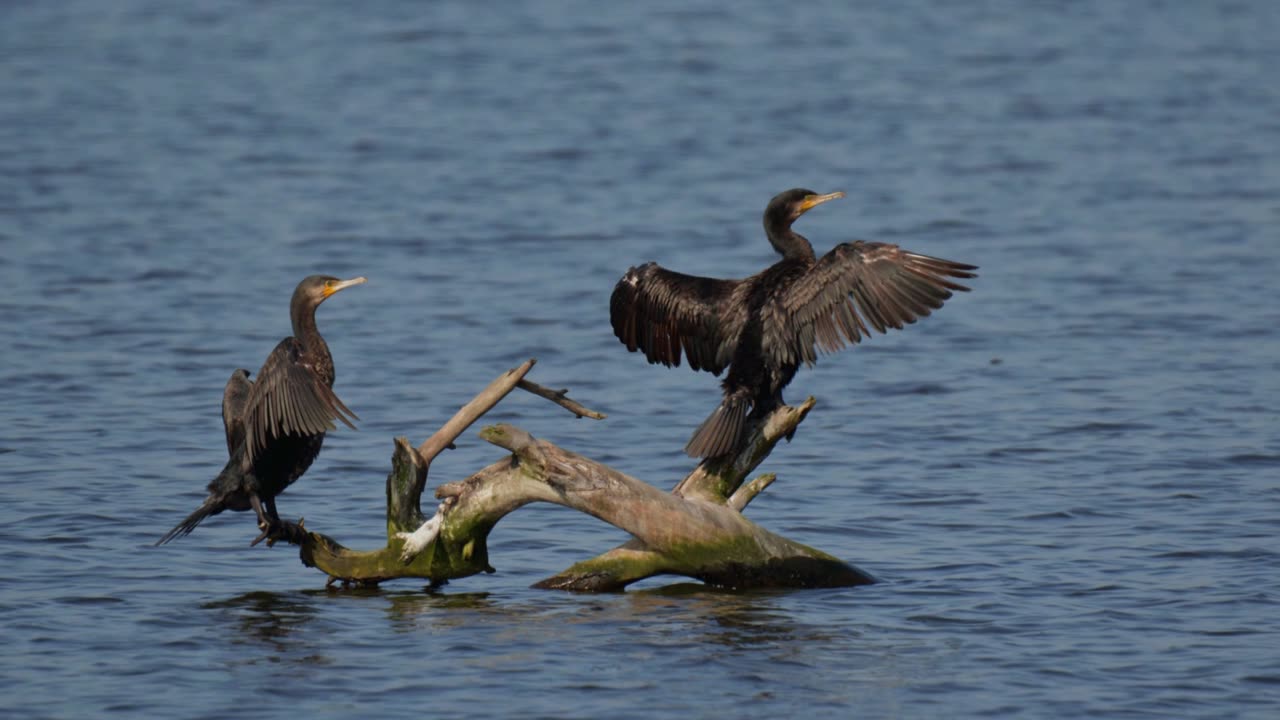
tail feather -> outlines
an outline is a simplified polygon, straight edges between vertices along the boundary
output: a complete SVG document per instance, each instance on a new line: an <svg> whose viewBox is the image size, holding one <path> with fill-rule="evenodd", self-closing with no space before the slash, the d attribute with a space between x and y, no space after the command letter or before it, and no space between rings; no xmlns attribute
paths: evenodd
<svg viewBox="0 0 1280 720"><path fill-rule="evenodd" d="M725 398L722 402L695 431L685 448L686 454L698 458L714 458L730 452L737 444L745 423L749 402L744 398L730 397Z"/></svg>
<svg viewBox="0 0 1280 720"><path fill-rule="evenodd" d="M154 544L157 546L165 544L178 537L185 536L194 530L196 526L206 518L222 512L224 508L222 501L216 497L210 496L203 502L201 506L189 515L181 522L169 531Z"/></svg>

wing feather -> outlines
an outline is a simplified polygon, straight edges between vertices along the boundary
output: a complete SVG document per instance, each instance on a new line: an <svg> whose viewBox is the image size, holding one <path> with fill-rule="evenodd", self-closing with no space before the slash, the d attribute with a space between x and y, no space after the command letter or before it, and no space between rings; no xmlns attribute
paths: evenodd
<svg viewBox="0 0 1280 720"><path fill-rule="evenodd" d="M254 456L261 452L273 438L289 435L317 435L336 428L336 422L340 421L353 429L356 416L336 395L325 381L318 376L304 358L301 346L295 338L289 337L281 341L267 358L250 388L241 413L246 441L245 462L251 468Z"/></svg>
<svg viewBox="0 0 1280 720"><path fill-rule="evenodd" d="M674 367L680 364L682 351L692 369L703 370L718 374L729 364L745 314L732 312L730 300L742 282L693 276L667 270L652 262L628 270L615 287L610 301L611 323L616 336L632 351L643 351L648 361Z"/></svg>
<svg viewBox="0 0 1280 720"><path fill-rule="evenodd" d="M236 369L225 386L222 407L222 414L227 446L229 455L234 454L235 448L245 440L246 430L243 416L248 397L253 383L248 380L249 371L244 369Z"/></svg>
<svg viewBox="0 0 1280 720"><path fill-rule="evenodd" d="M837 246L816 262L808 272L788 288L781 299L782 311L775 317L765 315L765 336L784 338L783 342L769 343L775 362L787 363L801 361L812 364L819 353L835 352L870 335L870 328L883 334L891 328L900 329L939 308L956 291L966 291L970 288L951 280L976 277L974 266L910 252L892 244L857 241Z"/></svg>

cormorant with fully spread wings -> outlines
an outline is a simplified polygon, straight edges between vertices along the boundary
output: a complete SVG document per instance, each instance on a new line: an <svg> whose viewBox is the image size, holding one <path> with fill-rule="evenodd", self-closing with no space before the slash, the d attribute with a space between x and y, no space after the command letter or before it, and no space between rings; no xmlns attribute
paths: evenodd
<svg viewBox="0 0 1280 720"><path fill-rule="evenodd" d="M783 402L782 393L802 363L814 365L818 352L832 352L860 341L874 330L882 333L912 323L940 307L953 293L970 289L947 278L974 278L974 266L910 252L892 244L858 241L838 245L819 260L808 240L790 228L795 220L816 205L845 196L842 192L820 195L805 189L791 189L772 198L762 219L767 237L782 259L762 272L744 279L716 279L681 274L651 263L631 268L619 281L611 297L611 320L614 332L630 351L642 351L650 363L679 366L682 352L692 369L719 374L727 368L721 403L695 432L684 450L693 457L715 458L734 448L749 416L762 417Z"/></svg>

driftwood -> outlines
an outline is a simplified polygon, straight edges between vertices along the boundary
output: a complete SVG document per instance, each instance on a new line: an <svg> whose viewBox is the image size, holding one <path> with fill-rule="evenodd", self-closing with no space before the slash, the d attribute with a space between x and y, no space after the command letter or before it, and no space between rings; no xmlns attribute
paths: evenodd
<svg viewBox="0 0 1280 720"><path fill-rule="evenodd" d="M279 538L300 545L301 561L328 574L331 582L374 584L394 578L427 578L433 585L483 572L493 572L487 549L487 535L502 517L528 503L540 501L560 504L586 513L631 533L633 540L537 583L535 587L585 591L615 591L641 579L662 574L684 575L718 586L738 588L848 586L875 582L871 576L834 557L765 530L744 517L741 510L775 479L771 474L743 482L780 440L791 435L813 406L812 397L798 407L783 406L753 424L733 454L703 462L669 493L505 424L484 427L479 436L511 454L461 481L444 483L434 491L439 502L430 518L423 514L420 504L432 460L517 386L554 401L580 417L604 417L568 399L566 391L550 391L524 379L536 361L530 360L497 378L416 449L404 438L397 438L387 481L387 546L375 551L353 551L320 533L304 530Z"/></svg>

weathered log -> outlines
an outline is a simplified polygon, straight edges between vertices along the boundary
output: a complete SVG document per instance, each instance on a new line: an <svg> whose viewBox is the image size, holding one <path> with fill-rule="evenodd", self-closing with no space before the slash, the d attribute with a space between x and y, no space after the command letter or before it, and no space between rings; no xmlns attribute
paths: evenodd
<svg viewBox="0 0 1280 720"><path fill-rule="evenodd" d="M732 547L719 546L714 535L691 547L655 544L639 536L590 560L579 562L560 573L537 583L535 587L587 591L619 590L636 581L661 574L687 575L714 585L739 588L764 587L821 587L861 585L876 582L872 576L821 551L781 538L747 521L740 511L777 478L770 473L743 485L744 480L770 453L780 440L790 438L816 402L812 397L797 407L783 406L751 424L737 450L721 458L705 459L673 489L672 495L690 503L715 508L718 512L740 519L743 525Z"/></svg>
<svg viewBox="0 0 1280 720"><path fill-rule="evenodd" d="M498 520L529 502L549 502L577 509L631 533L632 541L538 583L536 587L594 591L619 590L635 581L660 574L683 575L725 587L803 587L859 585L875 581L869 575L827 554L769 532L746 519L740 511L775 478L768 474L743 485L746 476L766 457L779 440L792 434L815 402L811 398L799 407L782 407L753 424L737 451L721 459L704 461L669 493L505 424L484 427L481 437L511 453L463 481L441 484L435 493L440 502L431 518L425 518L419 506L431 460L517 386L549 398L582 418L600 415L568 400L565 391L548 391L524 379L533 364L531 360L496 379L417 449L397 437L387 484L387 546L370 552L349 550L325 535L311 531L289 539L299 543L303 562L327 573L332 580L369 584L400 577L428 578L433 584L493 570L488 558L487 537Z"/></svg>

